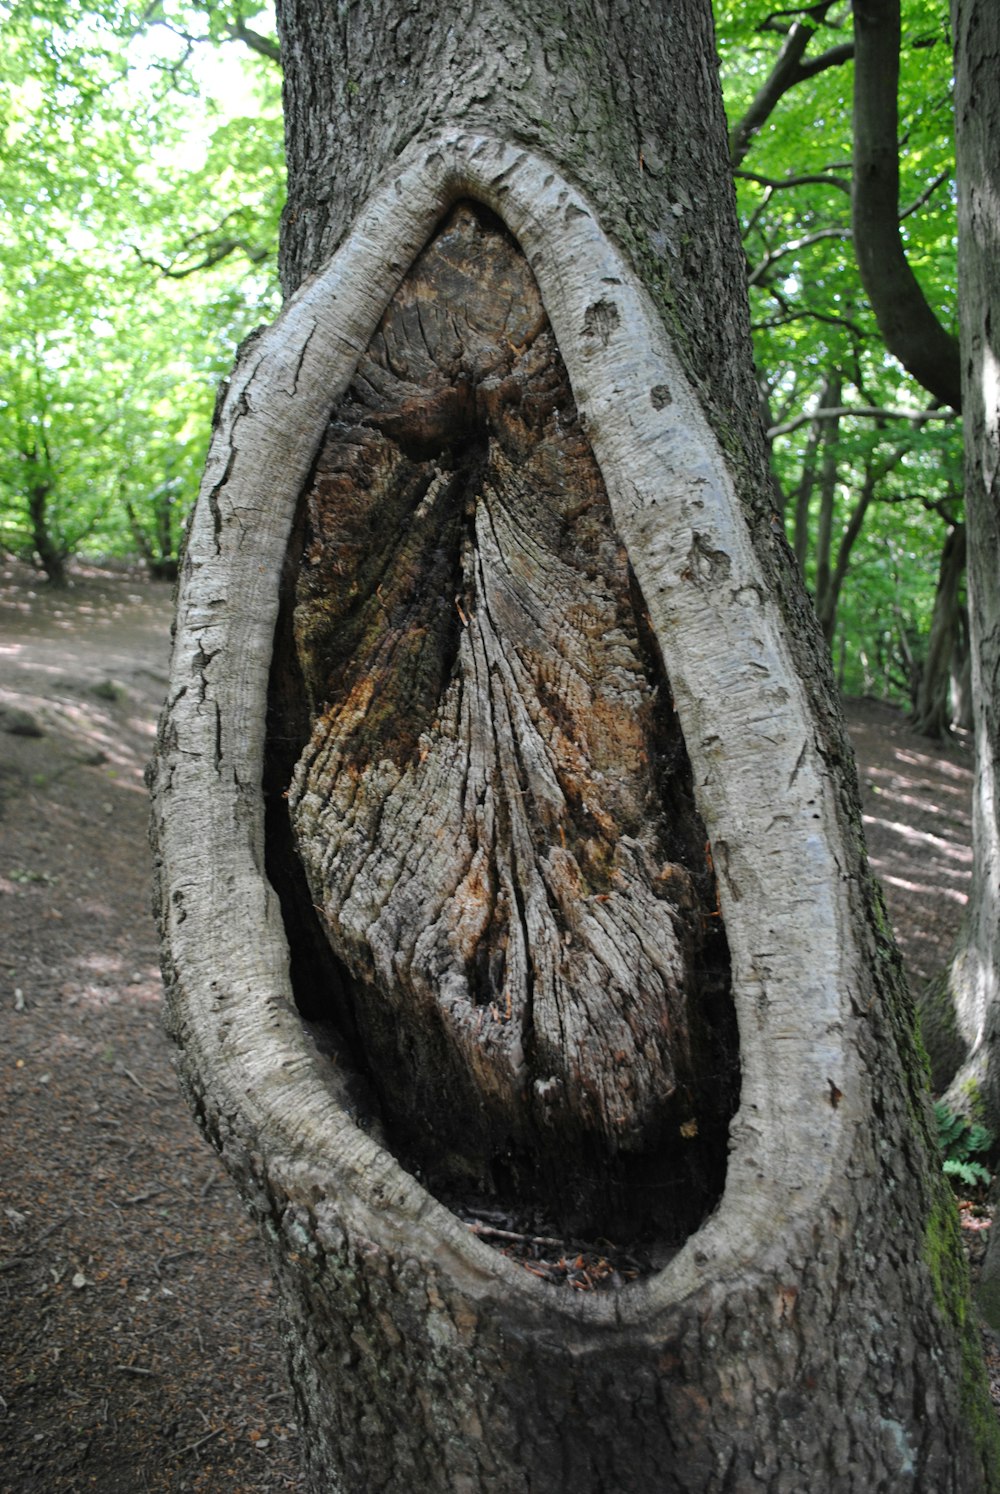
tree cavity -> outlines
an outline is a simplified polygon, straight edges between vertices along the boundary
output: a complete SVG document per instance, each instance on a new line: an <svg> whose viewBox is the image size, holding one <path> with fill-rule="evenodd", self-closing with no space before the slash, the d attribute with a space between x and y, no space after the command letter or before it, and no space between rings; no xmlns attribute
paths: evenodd
<svg viewBox="0 0 1000 1494"><path fill-rule="evenodd" d="M717 1202L724 1180L727 1129L738 1098L738 1049L725 938L706 833L695 810L692 777L666 674L530 266L499 220L477 203L458 203L403 280L333 414L295 525L272 674L267 781L269 872L282 898L300 1009L332 1035L339 1062L356 1069L360 1117L377 1114L389 1147L455 1210L494 1209L522 1223L680 1244Z"/></svg>

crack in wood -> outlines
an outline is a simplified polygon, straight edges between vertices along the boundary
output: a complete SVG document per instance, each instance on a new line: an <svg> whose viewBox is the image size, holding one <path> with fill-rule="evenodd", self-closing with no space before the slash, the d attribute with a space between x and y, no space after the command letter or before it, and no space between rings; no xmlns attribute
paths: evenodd
<svg viewBox="0 0 1000 1494"><path fill-rule="evenodd" d="M488 209L460 203L404 279L332 418L299 521L292 635L276 652L277 668L300 672L309 720L295 707L281 730L308 737L287 794L294 843L349 995L350 1018L398 1152L439 1190L544 1200L563 1220L648 1222L683 1239L721 1193L727 1124L735 1106L737 1051L722 920L666 675L527 260ZM605 340L618 324L613 302L590 307L594 334Z"/></svg>

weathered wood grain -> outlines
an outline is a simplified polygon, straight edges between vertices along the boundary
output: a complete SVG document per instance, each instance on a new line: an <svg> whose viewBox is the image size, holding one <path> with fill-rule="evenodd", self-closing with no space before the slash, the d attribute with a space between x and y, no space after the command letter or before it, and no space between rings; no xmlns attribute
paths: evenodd
<svg viewBox="0 0 1000 1494"><path fill-rule="evenodd" d="M705 832L694 810L689 767L666 679L530 266L489 211L461 203L404 279L330 424L305 506L293 631L313 726L288 796L294 840L332 948L349 973L354 1016L386 1115L407 1153L436 1181L545 1199L593 1222L651 1208L683 1236L716 1199L723 1175L719 1144L734 1103L732 1031L726 1022L724 942ZM641 1202L622 1193L640 1178Z"/></svg>

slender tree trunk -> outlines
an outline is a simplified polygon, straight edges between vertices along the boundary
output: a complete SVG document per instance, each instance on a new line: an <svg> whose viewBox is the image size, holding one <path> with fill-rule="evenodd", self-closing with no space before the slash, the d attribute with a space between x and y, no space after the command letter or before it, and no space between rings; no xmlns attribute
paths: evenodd
<svg viewBox="0 0 1000 1494"><path fill-rule="evenodd" d="M48 511L52 485L46 481L34 484L29 491L29 511L34 551L40 565L51 585L61 588L67 586L66 557L52 535L49 523Z"/></svg>
<svg viewBox="0 0 1000 1494"><path fill-rule="evenodd" d="M824 423L817 421L812 424L804 454L801 474L795 490L793 549L801 571L805 574L809 548L809 510L816 482L816 464L824 429ZM820 407L827 407L830 402L832 385L830 377L825 377L818 397Z"/></svg>
<svg viewBox="0 0 1000 1494"><path fill-rule="evenodd" d="M830 597L832 575L833 525L837 486L839 418L833 418L824 423L819 487L820 499L816 540L815 604L817 615L821 620L827 618L832 626L835 609L831 612ZM827 389L834 408L841 404L842 375L838 369L828 376Z"/></svg>
<svg viewBox="0 0 1000 1494"><path fill-rule="evenodd" d="M950 694L952 721L956 727L969 732L973 731L973 712L968 609L966 601L961 608L959 618L959 628L955 638L951 666Z"/></svg>
<svg viewBox="0 0 1000 1494"><path fill-rule="evenodd" d="M222 405L182 570L175 651L154 784L154 828L171 1026L194 1109L261 1223L279 1288L312 1488L465 1491L928 1490L966 1494L996 1486L996 1440L966 1303L954 1208L933 1155L911 1010L861 840L857 788L823 643L774 513L759 422L708 4L399 7L286 0L279 7L291 175L281 263L290 300L277 323L245 346ZM738 1110L731 1062L729 1004L738 1026ZM702 1190L686 1213L678 1176Z"/></svg>
<svg viewBox="0 0 1000 1494"><path fill-rule="evenodd" d="M921 674L917 699L911 720L915 731L940 741L950 735L952 717L951 694L953 662L962 636L962 601L961 590L966 564L966 536L964 524L955 524L947 533L943 546L926 658Z"/></svg>
<svg viewBox="0 0 1000 1494"><path fill-rule="evenodd" d="M879 474L872 462L866 463L865 478L860 492L852 508L838 544L836 561L832 569L828 565L819 616L824 635L831 645L834 636L839 600L849 567L851 552L861 532L866 515L873 499Z"/></svg>

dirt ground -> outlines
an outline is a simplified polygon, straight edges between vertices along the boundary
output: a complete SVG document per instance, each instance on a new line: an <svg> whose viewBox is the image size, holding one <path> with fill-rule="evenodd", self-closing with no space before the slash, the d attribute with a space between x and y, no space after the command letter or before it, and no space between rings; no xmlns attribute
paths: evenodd
<svg viewBox="0 0 1000 1494"><path fill-rule="evenodd" d="M51 594L25 567L0 565L0 1054L5 1076L0 1101L0 1494L137 1494L141 1491L197 1491L201 1494L300 1489L296 1439L269 1279L256 1238L214 1155L200 1138L179 1095L159 1015L160 987L150 898L144 777L166 679L171 588L131 572L81 571L68 594ZM908 732L901 714L883 705L857 701L849 710L865 789L868 840L912 978L919 983L943 962L960 917L969 875L970 753L961 742L942 750ZM970 1215L974 1254L984 1232Z"/></svg>

